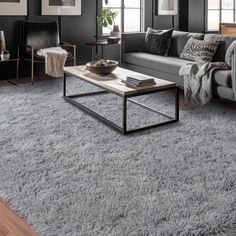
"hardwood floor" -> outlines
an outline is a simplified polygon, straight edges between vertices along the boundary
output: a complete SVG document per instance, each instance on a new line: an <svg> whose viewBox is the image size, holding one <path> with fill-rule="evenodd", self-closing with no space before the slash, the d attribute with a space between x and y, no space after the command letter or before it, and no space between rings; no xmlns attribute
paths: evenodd
<svg viewBox="0 0 236 236"><path fill-rule="evenodd" d="M23 218L18 215L15 211L11 209L9 205L5 203L1 198L0 200L0 236L39 236Z"/></svg>
<svg viewBox="0 0 236 236"><path fill-rule="evenodd" d="M0 236L41 236L35 231L34 231L32 227L18 214L2 199L0 197ZM31 82L30 78L19 78L18 80L14 79L10 80L0 80L0 87L11 86L15 86L21 84L31 83ZM35 81L36 82L37 82L49 79L48 77L44 76L44 77L37 78L36 76Z"/></svg>
<svg viewBox="0 0 236 236"><path fill-rule="evenodd" d="M34 231L31 226L6 203L0 198L0 236L39 236L39 234ZM30 78L21 78L17 80L15 79L9 80L0 80L0 87L11 86L15 86L19 84L31 83ZM37 81L45 80L46 78L41 79L37 78L34 80Z"/></svg>

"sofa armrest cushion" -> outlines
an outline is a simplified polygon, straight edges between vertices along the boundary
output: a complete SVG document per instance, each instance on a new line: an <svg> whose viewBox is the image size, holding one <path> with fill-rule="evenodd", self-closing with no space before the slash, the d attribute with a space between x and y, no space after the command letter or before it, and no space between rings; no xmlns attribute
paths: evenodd
<svg viewBox="0 0 236 236"><path fill-rule="evenodd" d="M234 53L234 51L236 47L236 40L232 42L228 48L225 55L225 62L231 69L232 67L232 61Z"/></svg>
<svg viewBox="0 0 236 236"><path fill-rule="evenodd" d="M234 93L234 99L236 102L236 48L234 48L234 53L232 57L232 69L231 67L232 75L232 89Z"/></svg>

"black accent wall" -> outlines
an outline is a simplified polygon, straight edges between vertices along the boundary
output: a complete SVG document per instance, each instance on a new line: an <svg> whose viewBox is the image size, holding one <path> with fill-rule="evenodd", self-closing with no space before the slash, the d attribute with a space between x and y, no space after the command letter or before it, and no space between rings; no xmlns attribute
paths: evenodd
<svg viewBox="0 0 236 236"><path fill-rule="evenodd" d="M205 20L206 20L205 16L206 0L189 0L189 17L188 21L189 27L189 31L194 32L205 32Z"/></svg>
<svg viewBox="0 0 236 236"><path fill-rule="evenodd" d="M23 20L40 21L45 21L58 20L61 26L61 40L77 45L78 49L77 53L78 57L77 60L80 65L90 60L90 47L86 46L85 43L94 40L94 36L96 35L96 0L82 0L82 16L41 16L41 0L28 0L28 17L6 16L0 16L0 30L4 30L7 47L11 53L15 55L20 36L19 33L19 22ZM173 28L188 31L202 31L203 29L202 20L196 20L202 17L203 4L204 0L179 0L179 16L171 17L173 16L156 16L156 0L146 0L145 11L146 11L145 18L145 27L153 27L157 29ZM0 65L0 79L5 79L14 75L14 66L5 65ZM114 45L105 51L105 57L115 59L119 58L119 45ZM98 51L98 58L100 54L100 51Z"/></svg>

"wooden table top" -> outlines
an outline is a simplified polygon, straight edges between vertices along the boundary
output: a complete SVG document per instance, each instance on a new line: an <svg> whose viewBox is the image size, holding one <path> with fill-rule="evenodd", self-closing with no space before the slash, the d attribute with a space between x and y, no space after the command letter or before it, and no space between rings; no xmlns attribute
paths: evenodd
<svg viewBox="0 0 236 236"><path fill-rule="evenodd" d="M85 81L117 94L121 96L137 95L140 94L147 92L151 92L163 90L163 89L174 88L176 87L176 83L156 78L155 79L156 85L149 86L145 86L138 88L131 88L126 86L121 80L126 78L126 76L130 76L139 74L141 73L139 73L118 67L113 71L113 73L106 75L100 75L92 73L84 69L87 67L84 65L82 66L74 66L66 67L64 68L64 72L73 76L75 76Z"/></svg>

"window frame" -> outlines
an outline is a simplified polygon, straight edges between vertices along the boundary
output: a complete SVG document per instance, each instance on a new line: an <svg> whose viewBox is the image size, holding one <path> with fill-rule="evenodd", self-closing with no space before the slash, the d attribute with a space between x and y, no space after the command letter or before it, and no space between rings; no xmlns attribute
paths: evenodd
<svg viewBox="0 0 236 236"><path fill-rule="evenodd" d="M103 6L103 3L101 4L100 9L106 8L110 8L114 10L120 10L121 12L121 25L119 25L122 33L136 32L140 32L144 31L145 17L145 0L139 0L140 2L140 8L134 7L125 7L125 3L124 5L125 0L120 0L121 2L121 6L119 7L109 7ZM140 9L140 27L139 31L124 31L125 21L125 10L128 9ZM107 33L103 33L103 27L98 27L100 28L99 31L100 31L102 35L105 35Z"/></svg>
<svg viewBox="0 0 236 236"><path fill-rule="evenodd" d="M206 1L205 12L205 28L207 32L218 32L220 29L219 28L215 30L213 29L209 29L208 26L208 14L209 10L212 11L210 10L214 11L212 10L217 11L219 11L219 23L222 23L222 12L223 10L228 11L232 11L233 9L233 22L231 23L235 22L236 18L236 0L233 0L233 8L231 9L224 9L222 6L222 4L223 0L219 0L220 5L219 9L214 9L208 8L209 3L208 5L209 0Z"/></svg>

